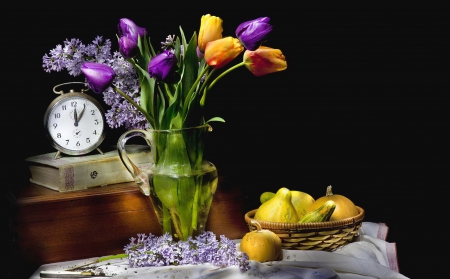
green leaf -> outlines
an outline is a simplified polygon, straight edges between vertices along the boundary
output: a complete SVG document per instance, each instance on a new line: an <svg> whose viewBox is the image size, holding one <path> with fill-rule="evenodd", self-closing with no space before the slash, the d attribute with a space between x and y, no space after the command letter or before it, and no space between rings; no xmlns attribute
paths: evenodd
<svg viewBox="0 0 450 279"><path fill-rule="evenodd" d="M206 123L213 122L225 122L225 120L223 118L219 117L214 117L212 118L207 121L206 122Z"/></svg>
<svg viewBox="0 0 450 279"><path fill-rule="evenodd" d="M198 73L199 66L196 48L197 48L197 37L195 31L189 43L185 48L183 76L182 81L182 95L183 99L185 99L189 91L194 84L198 76L199 72Z"/></svg>
<svg viewBox="0 0 450 279"><path fill-rule="evenodd" d="M140 66L136 64L134 64L138 75L141 89L140 104L148 113L151 116L156 120L157 118L155 112L152 105L154 100L154 96L155 80L151 78L150 77L147 71L145 70Z"/></svg>

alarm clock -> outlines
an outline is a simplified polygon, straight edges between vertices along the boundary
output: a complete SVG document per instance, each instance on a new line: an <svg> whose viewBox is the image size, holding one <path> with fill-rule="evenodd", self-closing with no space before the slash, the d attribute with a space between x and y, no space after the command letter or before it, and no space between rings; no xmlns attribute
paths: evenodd
<svg viewBox="0 0 450 279"><path fill-rule="evenodd" d="M60 91L55 91L59 86L76 83L85 84L80 82L71 82L57 85L53 89L54 93L61 95L52 101L48 107L44 116L44 126L48 137L52 145L57 151L55 159L62 153L69 155L84 155L96 149L102 154L104 153L98 148L106 136L106 123L104 110L99 102L91 96L85 93L88 89L82 89L81 92L76 92L72 89L67 93Z"/></svg>

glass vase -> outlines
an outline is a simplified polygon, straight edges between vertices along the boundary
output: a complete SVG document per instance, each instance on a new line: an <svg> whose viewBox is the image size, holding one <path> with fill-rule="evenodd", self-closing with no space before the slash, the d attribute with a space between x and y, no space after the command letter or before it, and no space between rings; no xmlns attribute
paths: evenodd
<svg viewBox="0 0 450 279"><path fill-rule="evenodd" d="M127 131L119 138L118 149L120 157L127 170L131 173L142 193L150 198L163 233L170 233L175 240L185 240L190 236L195 236L204 232L214 194L218 185L218 175L216 166L203 158L206 135L213 130L210 125L206 124L201 126L181 129L157 130L150 129L144 130L139 129ZM136 166L129 157L125 148L127 140L136 136L143 137L151 148L152 164L148 166Z"/></svg>

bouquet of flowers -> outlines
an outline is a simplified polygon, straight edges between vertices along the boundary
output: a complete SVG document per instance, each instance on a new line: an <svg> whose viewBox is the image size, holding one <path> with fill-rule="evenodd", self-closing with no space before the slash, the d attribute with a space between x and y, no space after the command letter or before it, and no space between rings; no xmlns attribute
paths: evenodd
<svg viewBox="0 0 450 279"><path fill-rule="evenodd" d="M287 64L284 56L279 49L262 46L272 30L269 17L263 17L241 23L236 30L236 37L222 37L222 19L208 14L202 16L198 37L195 31L188 42L180 26L180 36L169 35L165 42L161 42L161 50L157 52L150 42L146 29L138 26L128 18L121 18L118 25L119 41L119 52L111 53L111 41L99 36L91 44L85 45L78 39L65 40L64 46L58 45L43 57L43 68L47 72L67 70L73 76L84 74L92 90L99 94L103 93L105 103L111 107L106 114L107 122L112 129L123 126L127 128L176 129L198 125L213 121L224 121L219 116L205 121L202 109L205 105L207 94L220 79L230 72L245 65L256 77L287 69ZM225 67L244 51L243 61L225 69Z"/></svg>
<svg viewBox="0 0 450 279"><path fill-rule="evenodd" d="M161 42L161 50L155 49L152 45L146 29L138 26L131 19L121 18L118 24L119 50L111 54L111 41L98 36L91 44L85 46L79 39L66 40L63 46L59 45L43 57L43 68L48 72L66 70L73 76L84 74L88 85L95 93L103 94L105 103L111 106L106 115L109 126L113 128L123 126L128 129L148 129L154 131L168 131L162 136L154 136L150 139L155 166L144 180L149 181L150 187L159 200L154 206L161 216L163 232L175 232L178 239L185 240L197 230L202 231L199 227L200 213L207 216L217 181L217 172L203 170L203 148L202 135L197 133L190 134L178 132L191 127L202 127L213 121L224 121L220 116L205 120L204 111L208 94L218 81L233 70L245 66L255 77L285 70L287 66L286 59L280 50L262 45L272 31L272 27L267 16L244 22L238 26L235 33L236 37L222 37L222 19L208 14L202 16L198 36L195 31L188 41L183 30L179 28L179 36L168 36L165 42ZM240 63L231 64L242 52L243 59ZM208 178L213 182L207 183Z"/></svg>

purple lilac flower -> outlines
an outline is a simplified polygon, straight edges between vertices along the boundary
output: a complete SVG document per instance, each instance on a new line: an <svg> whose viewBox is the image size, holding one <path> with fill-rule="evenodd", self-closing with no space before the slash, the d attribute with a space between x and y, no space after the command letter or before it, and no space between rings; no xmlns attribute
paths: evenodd
<svg viewBox="0 0 450 279"><path fill-rule="evenodd" d="M140 85L134 67L117 51L111 54L111 41L108 39L104 40L102 36L97 36L90 44L85 45L78 39L65 40L63 45L58 45L42 58L44 71L49 73L53 71L59 72L65 70L72 76L78 76L82 73L81 69L83 62L96 62L110 66L115 71L115 77L112 84L127 94L138 103L140 103ZM103 97L106 104L110 106L105 115L108 125L112 128L124 127L128 129L136 128L141 129L145 129L149 126L148 122L142 114L135 107L131 105L119 94L109 87L103 93Z"/></svg>
<svg viewBox="0 0 450 279"><path fill-rule="evenodd" d="M250 266L248 260L248 256L246 253L237 251L235 243L231 240L222 235L219 242L213 232L206 232L194 238L190 237L185 241L174 241L168 233L158 237L149 233L148 237L144 234L138 234L138 238L131 238L129 244L124 247L124 251L128 256L130 267L164 266L171 265L185 265L189 264L196 265L204 263L210 263L218 267L238 266L241 272L249 270Z"/></svg>

